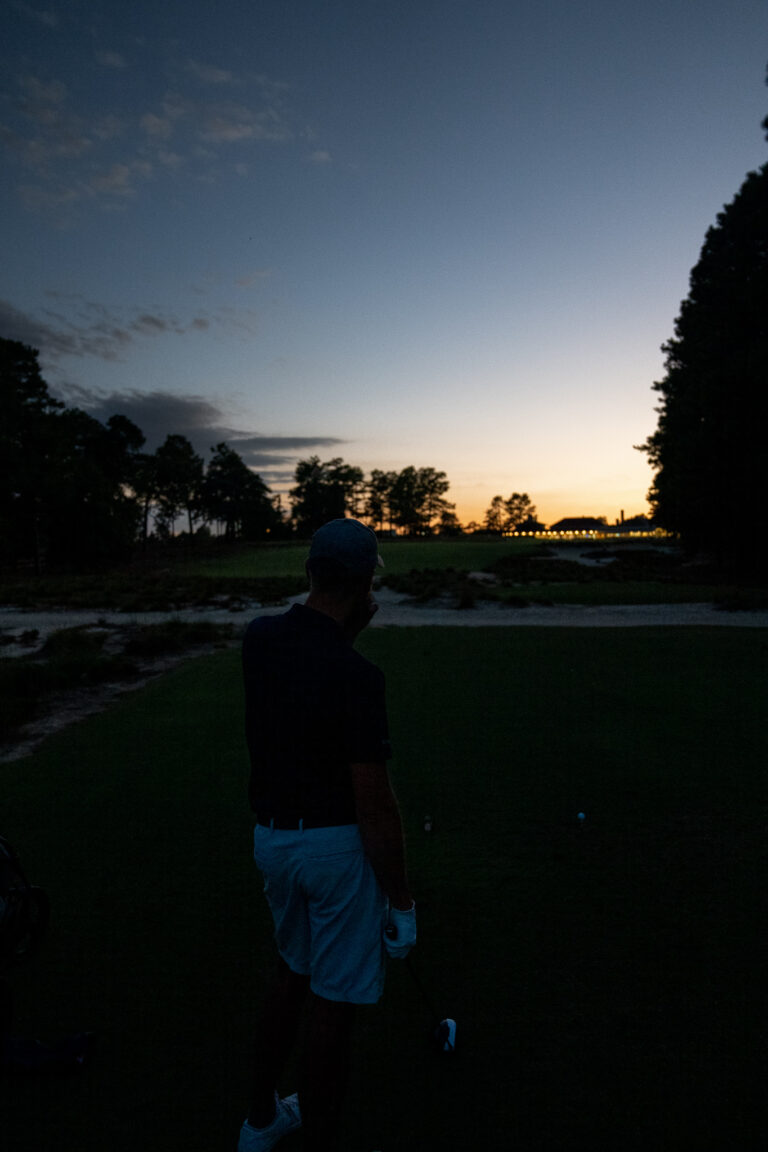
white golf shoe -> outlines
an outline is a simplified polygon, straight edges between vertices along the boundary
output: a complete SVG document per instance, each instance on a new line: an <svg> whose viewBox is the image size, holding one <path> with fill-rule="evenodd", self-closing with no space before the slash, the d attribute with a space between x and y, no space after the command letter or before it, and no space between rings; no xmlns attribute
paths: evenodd
<svg viewBox="0 0 768 1152"><path fill-rule="evenodd" d="M268 1152L286 1135L301 1128L301 1117L297 1093L280 1100L276 1100L276 1114L271 1124L264 1128L253 1128L246 1119L242 1126L238 1146L238 1152Z"/></svg>

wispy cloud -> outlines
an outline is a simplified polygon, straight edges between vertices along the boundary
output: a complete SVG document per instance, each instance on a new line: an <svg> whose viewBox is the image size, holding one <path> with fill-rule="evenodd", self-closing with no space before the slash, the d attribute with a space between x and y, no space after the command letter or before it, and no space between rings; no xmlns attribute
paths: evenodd
<svg viewBox="0 0 768 1152"><path fill-rule="evenodd" d="M59 390L59 396L68 403L82 408L104 423L112 414L123 414L133 421L145 434L147 450L152 451L171 433L187 436L197 452L206 457L216 444L225 442L238 452L249 467L256 468L271 482L285 482L290 480L296 461L304 455L335 449L345 443L341 438L330 436L299 436L262 434L252 430L237 429L228 424L221 408L204 397L197 395L180 395L159 390L144 392L137 390L106 393L71 384Z"/></svg>
<svg viewBox="0 0 768 1152"><path fill-rule="evenodd" d="M69 214L80 203L123 208L151 177L173 179L182 168L199 180L219 181L225 171L244 173L259 155L252 150L264 142L289 142L295 135L283 105L286 87L261 75L239 76L221 66L192 60L171 72L177 83L168 87L166 76L155 75L159 95L129 117L123 107L85 104L76 84L69 86L58 78L27 73L16 78L16 87L3 99L0 141L11 164L20 170L16 191L25 207L35 210L66 209ZM104 69L126 70L126 58L119 52L101 49L95 57ZM151 76L142 91L152 90ZM237 88L237 99L230 98Z"/></svg>
<svg viewBox="0 0 768 1152"><path fill-rule="evenodd" d="M121 350L131 341L131 334L113 323L105 312L102 317L79 327L60 315L47 311L41 316L32 316L17 309L7 301L0 299L0 328L6 338L18 340L39 350L44 364L57 363L62 357L91 355L110 360L117 359Z"/></svg>
<svg viewBox="0 0 768 1152"><path fill-rule="evenodd" d="M222 442L228 443L269 484L284 487L291 482L296 462L304 456L338 449L346 441L331 435L307 436L264 434L252 429L232 426L220 406L200 395L181 395L160 390L144 392L136 389L108 392L70 383L51 383L51 391L68 404L82 408L103 422L119 412L133 421L145 435L147 451L154 451L170 433L185 435L198 453L207 458L211 448ZM197 317L185 323L170 315L142 312L127 323L121 323L108 308L73 297L50 295L62 305L75 305L81 312L79 323L52 309L35 318L0 299L0 331L8 338L18 340L39 350L44 370L56 365L65 357L95 356L108 360L117 360L136 338L183 335L191 330L206 329L212 321L205 317Z"/></svg>
<svg viewBox="0 0 768 1152"><path fill-rule="evenodd" d="M97 51L96 56L97 62L102 66L119 70L127 68L127 62L121 54L110 51Z"/></svg>
<svg viewBox="0 0 768 1152"><path fill-rule="evenodd" d="M146 435L148 449L153 450L170 433L185 435L197 446L204 441L206 450L211 442L220 442L231 431L223 426L221 409L200 395L178 395L160 390L145 392L134 390L118 392L105 392L69 383L59 389L59 393L66 402L83 408L96 418L105 421L113 414L122 414L134 421Z"/></svg>
<svg viewBox="0 0 768 1152"><path fill-rule="evenodd" d="M35 209L74 204L79 201L110 200L133 195L140 184L151 176L152 167L149 159L134 155L123 161L109 159L107 150L124 132L124 121L112 114L99 112L89 123L72 109L68 88L59 81L42 81L35 75L21 77L18 86L15 123L0 125L0 140L21 165L24 176L16 189L25 206Z"/></svg>
<svg viewBox="0 0 768 1152"><path fill-rule="evenodd" d="M49 10L38 10L20 0L16 0L13 7L27 17L50 29L58 28L59 22L59 18L55 11Z"/></svg>
<svg viewBox="0 0 768 1152"><path fill-rule="evenodd" d="M272 108L256 109L240 104L230 102L199 107L197 119L197 131L200 139L207 144L234 143L251 140L277 141L290 139L292 135L278 111Z"/></svg>
<svg viewBox="0 0 768 1152"><path fill-rule="evenodd" d="M231 71L207 64L203 64L194 60L188 60L186 67L187 72L203 84L213 85L232 84L235 80L235 76Z"/></svg>
<svg viewBox="0 0 768 1152"><path fill-rule="evenodd" d="M142 160L135 160L128 164L113 164L106 170L94 176L86 186L91 193L98 194L105 193L118 196L132 196L136 193L138 181L148 179L152 174L152 166L149 162Z"/></svg>
<svg viewBox="0 0 768 1152"><path fill-rule="evenodd" d="M317 436L313 437L250 435L235 433L230 436L228 442L242 457L249 466L270 469L280 468L293 463L299 458L323 450L332 450L345 443L344 439L328 436Z"/></svg>
<svg viewBox="0 0 768 1152"><path fill-rule="evenodd" d="M114 139L123 134L126 126L125 120L113 114L107 114L96 119L92 125L92 134L99 139L106 141Z"/></svg>
<svg viewBox="0 0 768 1152"><path fill-rule="evenodd" d="M141 127L150 138L161 140L168 140L174 131L174 122L172 117L165 115L159 115L155 113L148 113L141 117L139 122Z"/></svg>
<svg viewBox="0 0 768 1152"><path fill-rule="evenodd" d="M22 92L23 109L28 118L44 123L57 122L58 117L54 110L58 106L64 105L68 97L68 91L65 85L59 81L43 82L38 77L27 75L20 78L19 85Z"/></svg>
<svg viewBox="0 0 768 1152"><path fill-rule="evenodd" d="M22 312L6 300L0 300L0 330L6 338L19 340L38 349L45 366L56 366L65 357L93 357L109 361L120 360L127 348L137 340L167 336L179 336L206 331L215 326L222 326L231 331L252 335L257 323L255 315L247 311L223 310L182 320L172 314L144 310L127 317L100 303L88 301L80 297L47 293L52 305L35 314Z"/></svg>

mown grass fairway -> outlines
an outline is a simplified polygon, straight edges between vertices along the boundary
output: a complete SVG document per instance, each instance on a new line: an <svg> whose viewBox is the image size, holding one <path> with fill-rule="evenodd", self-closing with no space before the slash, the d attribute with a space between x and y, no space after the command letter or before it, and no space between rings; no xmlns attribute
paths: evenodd
<svg viewBox="0 0 768 1152"><path fill-rule="evenodd" d="M391 964L383 1003L360 1014L344 1147L352 1152L591 1149L597 1152L764 1148L765 983L763 962L768 735L764 721L768 639L762 630L392 629L368 632L360 645L387 673L395 757L392 767L407 826L412 881L419 904L420 943L412 959L442 1013L457 1019L459 1048L452 1058L434 1055L427 1044L428 1014L402 965ZM52 739L34 758L2 766L2 831L18 849L31 879L49 889L54 914L49 940L32 968L12 973L19 1029L43 1036L88 1027L100 1035L92 1067L67 1080L0 1080L0 1118L13 1151L225 1152L234 1148L246 1104L249 1025L271 966L270 928L250 855L238 659L232 650L185 666L103 714ZM427 812L436 822L431 835L422 830Z"/></svg>
<svg viewBox="0 0 768 1152"><path fill-rule="evenodd" d="M451 567L469 570L478 570L502 556L535 551L540 545L534 539L504 540L425 540L389 539L382 536L379 540L380 552L385 563L384 572L397 574L415 569L443 569ZM309 543L302 543L257 546L227 557L207 559L199 562L190 561L189 572L226 577L279 576L300 575L304 573Z"/></svg>

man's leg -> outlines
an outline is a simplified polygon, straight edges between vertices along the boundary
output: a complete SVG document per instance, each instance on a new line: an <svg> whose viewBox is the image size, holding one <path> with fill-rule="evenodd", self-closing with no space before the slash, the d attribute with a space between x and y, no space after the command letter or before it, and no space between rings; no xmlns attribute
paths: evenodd
<svg viewBox="0 0 768 1152"><path fill-rule="evenodd" d="M263 1128L270 1124L275 1114L275 1092L285 1063L296 1041L302 1007L309 987L309 977L293 973L280 957L278 977L264 1004L255 1042L254 1063L254 1086L248 1121L255 1128Z"/></svg>
<svg viewBox="0 0 768 1152"><path fill-rule="evenodd" d="M327 1000L311 994L311 1012L306 1040L299 1092L305 1152L329 1152L333 1148L348 1080L352 1031L355 1017L355 1008L352 1004Z"/></svg>

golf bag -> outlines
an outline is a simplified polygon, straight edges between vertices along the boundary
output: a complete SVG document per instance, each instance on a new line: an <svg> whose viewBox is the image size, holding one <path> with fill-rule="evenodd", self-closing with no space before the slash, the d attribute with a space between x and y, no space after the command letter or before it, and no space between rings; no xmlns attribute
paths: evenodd
<svg viewBox="0 0 768 1152"><path fill-rule="evenodd" d="M49 917L49 901L46 893L40 888L29 884L16 853L7 840L0 835L0 976L13 965L29 958L37 951L44 935Z"/></svg>

